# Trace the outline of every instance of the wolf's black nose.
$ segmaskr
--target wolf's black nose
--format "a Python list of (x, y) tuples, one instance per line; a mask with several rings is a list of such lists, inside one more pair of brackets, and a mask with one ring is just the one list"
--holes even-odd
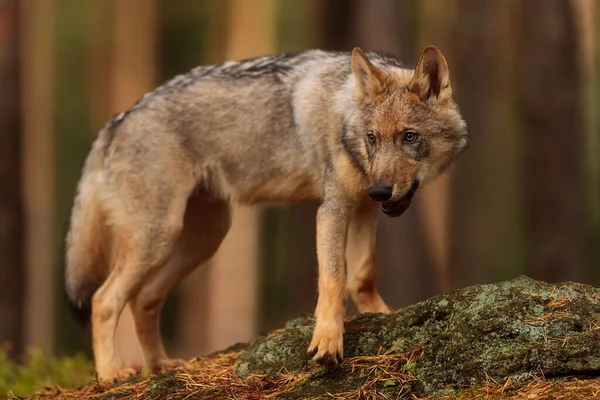
[(388, 201), (392, 197), (393, 191), (393, 187), (385, 185), (373, 185), (368, 189), (368, 193), (372, 200), (380, 202)]

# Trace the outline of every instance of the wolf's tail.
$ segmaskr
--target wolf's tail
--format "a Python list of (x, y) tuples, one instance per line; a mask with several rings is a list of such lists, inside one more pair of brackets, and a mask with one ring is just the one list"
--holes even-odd
[(108, 234), (105, 224), (104, 214), (98, 194), (98, 185), (103, 167), (104, 152), (103, 133), (101, 133), (95, 142), (85, 164), (72, 208), (65, 240), (65, 292), (69, 307), (75, 319), (83, 325), (88, 323), (91, 313), (91, 304), (92, 296), (105, 280), (108, 268), (106, 254), (107, 254)]

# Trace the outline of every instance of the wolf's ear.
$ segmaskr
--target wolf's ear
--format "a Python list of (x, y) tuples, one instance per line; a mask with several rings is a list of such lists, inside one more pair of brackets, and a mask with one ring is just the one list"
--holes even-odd
[(386, 73), (372, 64), (360, 48), (357, 47), (353, 49), (351, 63), (354, 76), (357, 88), (357, 99), (368, 102), (375, 99), (386, 92), (388, 77)]
[(426, 101), (430, 99), (447, 100), (451, 98), (452, 92), (449, 76), (449, 69), (445, 58), (440, 50), (432, 45), (427, 45), (421, 52), (414, 75), (408, 86), (408, 90), (417, 95), (422, 101)]

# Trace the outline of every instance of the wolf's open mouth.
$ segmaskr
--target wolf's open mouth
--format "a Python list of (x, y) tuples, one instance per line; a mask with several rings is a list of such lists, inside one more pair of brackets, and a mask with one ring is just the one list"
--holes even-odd
[(408, 209), (411, 204), (412, 198), (419, 186), (419, 181), (415, 180), (412, 185), (408, 192), (400, 199), (396, 201), (390, 202), (382, 202), (380, 207), (382, 212), (389, 217), (397, 217), (401, 215)]

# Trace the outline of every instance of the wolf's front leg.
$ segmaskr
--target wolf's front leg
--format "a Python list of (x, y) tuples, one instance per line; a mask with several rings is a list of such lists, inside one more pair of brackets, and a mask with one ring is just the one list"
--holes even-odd
[(318, 291), (318, 301), (316, 309), (316, 323), (311, 343), (307, 353), (316, 361), (329, 367), (334, 367), (343, 360), (343, 322), (347, 301), (347, 292), (345, 282), (344, 253), (345, 239), (348, 217), (348, 212), (346, 208), (330, 202), (324, 202), (320, 207), (317, 214), (317, 255), (319, 268)]
[(377, 275), (377, 270), (375, 262), (375, 239), (379, 210), (379, 206), (366, 197), (351, 215), (348, 228), (346, 250), (347, 278), (349, 291), (360, 313), (370, 312), (375, 313), (388, 313), (392, 311), (389, 306), (385, 304), (376, 287)]

